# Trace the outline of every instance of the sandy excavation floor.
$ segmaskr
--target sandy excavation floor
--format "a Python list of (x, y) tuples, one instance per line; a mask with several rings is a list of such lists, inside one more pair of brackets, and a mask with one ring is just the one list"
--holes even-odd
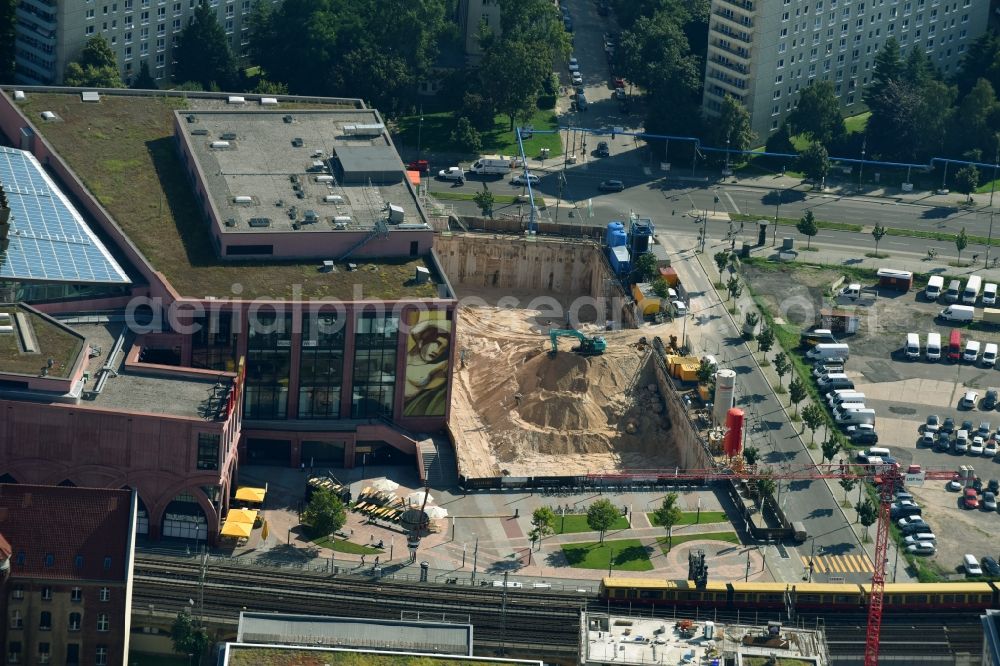
[(571, 338), (560, 338), (558, 355), (550, 357), (549, 321), (537, 311), (464, 306), (460, 312), (458, 326), (459, 349), (465, 352), (465, 367), (459, 369), (453, 393), (452, 430), (456, 438), (460, 470), (466, 477), (493, 476), (501, 472), (513, 476), (580, 474), (617, 469), (671, 466), (677, 462), (668, 441), (669, 423), (655, 388), (655, 377), (646, 352), (635, 345), (641, 336), (667, 338), (673, 331), (671, 323), (617, 332), (603, 332), (595, 326), (583, 333), (604, 335), (609, 346), (604, 355), (586, 358), (570, 351), (577, 341)]

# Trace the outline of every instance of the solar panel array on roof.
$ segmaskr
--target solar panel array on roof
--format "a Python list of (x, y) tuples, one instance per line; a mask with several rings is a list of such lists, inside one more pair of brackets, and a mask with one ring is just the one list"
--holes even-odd
[(37, 160), (28, 152), (0, 146), (0, 180), (7, 194), (11, 216), (9, 246), (4, 256), (0, 256), (0, 279), (79, 283), (127, 284), (132, 282), (72, 205), (43, 170)]

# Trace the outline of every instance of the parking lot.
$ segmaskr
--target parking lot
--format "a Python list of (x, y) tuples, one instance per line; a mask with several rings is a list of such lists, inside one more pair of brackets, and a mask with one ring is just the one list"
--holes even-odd
[[(962, 465), (972, 465), (985, 486), (989, 479), (1000, 479), (1000, 464), (992, 457), (944, 451), (919, 443), (927, 415), (954, 419), (956, 433), (964, 421), (970, 421), (974, 431), (985, 421), (992, 436), (1000, 429), (1000, 410), (983, 410), (981, 401), (989, 388), (1000, 388), (1000, 370), (979, 364), (946, 361), (948, 338), (954, 326), (934, 318), (948, 304), (926, 301), (921, 288), (904, 293), (885, 290), (855, 299), (824, 296), (841, 274), (835, 270), (811, 269), (797, 272), (792, 280), (786, 271), (750, 271), (748, 278), (754, 290), (781, 320), (808, 330), (816, 321), (820, 308), (852, 309), (860, 319), (857, 333), (837, 336), (850, 345), (850, 357), (844, 369), (859, 391), (865, 394), (864, 405), (875, 410), (878, 445), (888, 447), (904, 470), (911, 464), (938, 469), (957, 469)], [(961, 560), (964, 553), (997, 556), (998, 547), (990, 536), (1000, 530), (1000, 512), (962, 508), (962, 492), (945, 490), (945, 483), (937, 481), (909, 489), (923, 508), (922, 514), (937, 536), (938, 553), (928, 559), (936, 563), (944, 575), (962, 575)], [(960, 327), (963, 348), (968, 339), (1000, 343), (1000, 330), (981, 330), (967, 325)], [(926, 337), (931, 332), (940, 333), (944, 348), (941, 361), (927, 361), (925, 353)], [(903, 351), (908, 333), (918, 333), (921, 338), (921, 359), (908, 361)], [(959, 407), (964, 394), (970, 389), (979, 392), (975, 408)]]

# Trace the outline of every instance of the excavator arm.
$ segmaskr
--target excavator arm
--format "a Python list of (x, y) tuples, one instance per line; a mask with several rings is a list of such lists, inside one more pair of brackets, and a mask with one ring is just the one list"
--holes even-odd
[(590, 338), (581, 332), (574, 329), (551, 329), (549, 334), (552, 348), (551, 353), (554, 354), (558, 352), (558, 337), (573, 337), (580, 340), (580, 346), (574, 347), (573, 351), (585, 355), (595, 355), (602, 354), (606, 349), (606, 343), (603, 337), (597, 336)]

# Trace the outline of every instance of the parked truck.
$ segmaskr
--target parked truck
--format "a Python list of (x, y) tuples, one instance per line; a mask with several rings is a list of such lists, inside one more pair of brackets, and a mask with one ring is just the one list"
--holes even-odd
[(983, 321), (995, 325), (1000, 325), (1000, 309), (992, 308), (983, 308)]
[(500, 155), (483, 156), (471, 165), (470, 171), (479, 175), (498, 174), (507, 174), (513, 169), (519, 167), (522, 160)]

